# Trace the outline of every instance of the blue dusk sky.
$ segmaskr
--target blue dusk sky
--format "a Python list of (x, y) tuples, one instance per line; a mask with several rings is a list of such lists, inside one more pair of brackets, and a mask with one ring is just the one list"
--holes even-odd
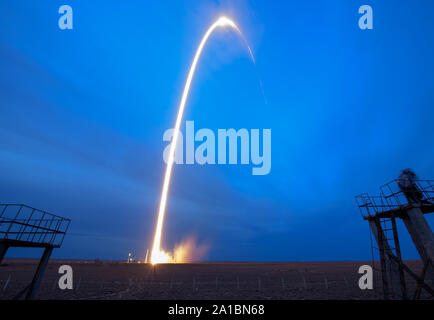
[[(434, 178), (434, 1), (363, 1), (359, 0), (271, 1), (152, 1), (2, 0), (0, 5), (0, 202), (28, 204), (72, 219), (71, 227), (62, 247), (54, 251), (54, 258), (101, 259), (125, 259), (129, 251), (142, 259), (151, 246), (165, 167), (162, 156), (167, 143), (162, 140), (164, 130), (173, 127), (184, 83), (196, 48), (206, 30), (219, 15), (225, 14), (236, 21), (253, 51), (257, 63), (253, 64), (243, 40), (231, 30), (217, 30), (210, 39), (199, 62), (183, 120), (194, 120), (196, 128), (272, 129), (271, 173), (261, 176), (252, 175), (252, 165), (175, 165), (170, 191), (162, 244), (167, 250), (191, 235), (209, 248), (205, 261), (309, 261), (370, 259), (369, 229), (359, 212), (353, 196), (365, 192), (376, 193), (379, 186), (395, 178), (403, 168), (411, 167), (423, 178)], [(58, 28), (59, 6), (69, 4), (73, 10), (73, 30), (62, 30)], [(373, 7), (373, 30), (360, 30), (358, 9), (364, 3)], [(418, 258), (404, 228), (400, 227), (404, 258)], [(12, 249), (7, 256), (36, 256), (40, 251)]]

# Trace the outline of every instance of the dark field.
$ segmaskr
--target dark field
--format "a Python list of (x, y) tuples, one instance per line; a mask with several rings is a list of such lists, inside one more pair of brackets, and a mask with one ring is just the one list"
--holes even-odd
[[(382, 299), (380, 274), (374, 272), (374, 290), (361, 290), (358, 286), (358, 267), (370, 262), (318, 262), (268, 263), (202, 263), (158, 265), (154, 267), (147, 264), (99, 261), (54, 260), (48, 265), (37, 295), (37, 299), (235, 299), (239, 300), (246, 299)], [(0, 268), (0, 299), (11, 299), (30, 282), (37, 267), (37, 260), (5, 259)], [(72, 265), (73, 271), (74, 290), (60, 290), (57, 283), (60, 276), (57, 269), (64, 264)], [(406, 264), (418, 273), (422, 267), (418, 261), (407, 261)], [(407, 279), (410, 294), (414, 292), (415, 283)], [(421, 297), (427, 297), (424, 292)]]

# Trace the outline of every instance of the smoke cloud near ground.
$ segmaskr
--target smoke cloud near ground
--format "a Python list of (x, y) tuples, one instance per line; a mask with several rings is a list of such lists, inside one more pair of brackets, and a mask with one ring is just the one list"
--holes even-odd
[(179, 243), (175, 245), (173, 258), (173, 262), (192, 262), (203, 261), (209, 251), (210, 247), (209, 244), (203, 243), (198, 243), (196, 236), (189, 236), (183, 240)]

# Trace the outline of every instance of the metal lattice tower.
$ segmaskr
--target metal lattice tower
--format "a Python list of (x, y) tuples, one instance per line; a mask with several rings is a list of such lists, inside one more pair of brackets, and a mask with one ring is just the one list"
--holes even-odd
[(42, 256), (32, 282), (19, 293), (16, 298), (18, 298), (26, 293), (25, 299), (33, 299), (36, 293), (52, 252), (54, 248), (58, 248), (62, 245), (64, 237), (69, 227), (70, 220), (23, 204), (0, 204), (0, 263), (1, 263), (9, 247), (21, 247), (44, 248), (44, 252)]
[[(371, 231), (374, 236), (379, 252), (384, 299), (391, 299), (399, 298), (406, 299), (419, 299), (423, 289), (434, 297), (433, 283), (428, 284), (428, 279), (434, 279), (434, 235), (423, 214), (434, 213), (434, 180), (415, 180), (413, 185), (407, 190), (402, 190), (399, 185), (399, 180), (394, 180), (380, 187), (380, 195), (372, 196), (366, 193), (356, 196), (356, 201), (364, 220), (368, 221)], [(402, 260), (396, 221), (399, 217), (403, 221), (420, 256), (423, 263), (423, 269), (419, 275), (410, 269)], [(409, 296), (405, 275), (409, 275), (418, 284), (412, 296)]]

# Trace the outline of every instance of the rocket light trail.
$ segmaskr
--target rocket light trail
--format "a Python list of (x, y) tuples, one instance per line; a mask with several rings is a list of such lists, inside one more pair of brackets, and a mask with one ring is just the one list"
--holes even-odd
[[(168, 159), (165, 174), (161, 196), (157, 223), (155, 231), (154, 241), (151, 256), (151, 264), (169, 262), (171, 259), (170, 255), (160, 249), (162, 231), (167, 201), (167, 196), (169, 188), (174, 161), (175, 149), (176, 149), (180, 128), (185, 106), (194, 74), (196, 69), (197, 64), (203, 49), (208, 39), (215, 29), (220, 28), (231, 27), (241, 35), (241, 32), (235, 23), (227, 17), (222, 16), (208, 28), (201, 41), (197, 49), (189, 71), (182, 95), (176, 120), (172, 141), (170, 146)], [(249, 46), (247, 46), (253, 61), (254, 61), (252, 52)]]

